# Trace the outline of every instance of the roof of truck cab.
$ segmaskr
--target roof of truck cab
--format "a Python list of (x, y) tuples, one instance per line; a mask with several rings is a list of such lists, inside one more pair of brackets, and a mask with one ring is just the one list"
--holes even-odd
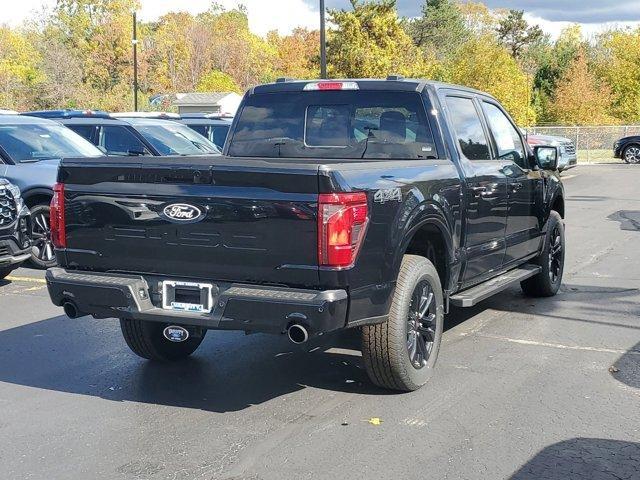
[(490, 94), (465, 86), (424, 79), (395, 79), (391, 80), (381, 79), (312, 79), (310, 80), (289, 80), (259, 85), (254, 87), (250, 90), (250, 94), (259, 93), (272, 93), (290, 91), (290, 92), (303, 91), (305, 85), (312, 83), (325, 82), (356, 82), (360, 90), (414, 91), (422, 91), (425, 87), (430, 86), (437, 90), (444, 89), (451, 89), (485, 96), (493, 98)]

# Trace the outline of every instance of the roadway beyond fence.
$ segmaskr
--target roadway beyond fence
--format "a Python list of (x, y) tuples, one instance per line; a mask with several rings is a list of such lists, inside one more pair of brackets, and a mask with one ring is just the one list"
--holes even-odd
[(613, 156), (613, 144), (621, 138), (633, 135), (640, 135), (640, 125), (625, 125), (623, 126), (541, 126), (531, 127), (527, 129), (528, 133), (543, 135), (550, 135), (564, 137), (569, 139), (575, 144), (579, 163), (590, 163), (609, 162), (614, 161)]

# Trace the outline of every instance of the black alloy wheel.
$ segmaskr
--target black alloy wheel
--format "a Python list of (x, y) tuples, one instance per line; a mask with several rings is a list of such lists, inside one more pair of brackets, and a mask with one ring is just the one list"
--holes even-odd
[(624, 149), (623, 158), (626, 163), (631, 164), (636, 164), (640, 163), (640, 146), (634, 144), (629, 146)]
[(50, 207), (47, 205), (37, 205), (31, 209), (32, 221), (32, 246), (31, 263), (42, 270), (56, 265), (56, 260), (53, 243), (51, 239), (50, 220)]
[(563, 265), (563, 248), (561, 227), (559, 223), (556, 223), (552, 230), (550, 239), (549, 256), (549, 277), (552, 284), (555, 284), (562, 273)]
[(435, 338), (436, 322), (436, 303), (434, 300), (434, 293), (430, 284), (426, 281), (422, 281), (416, 287), (413, 293), (408, 318), (407, 341), (407, 347), (411, 363), (415, 369), (421, 369), (426, 365), (433, 348)]

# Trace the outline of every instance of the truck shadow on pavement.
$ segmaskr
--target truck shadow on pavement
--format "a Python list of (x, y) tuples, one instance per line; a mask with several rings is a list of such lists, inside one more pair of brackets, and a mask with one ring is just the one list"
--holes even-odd
[[(285, 337), (257, 334), (245, 336), (242, 332), (210, 331), (199, 349), (191, 358), (175, 363), (153, 363), (136, 357), (125, 345), (117, 320), (96, 320), (89, 317), (72, 320), (63, 315), (38, 322), (26, 324), (0, 332), (0, 381), (37, 388), (97, 397), (109, 400), (139, 402), (220, 412), (238, 411), (310, 387), (318, 389), (368, 395), (394, 394), (373, 386), (369, 381), (361, 361), (359, 330), (349, 330), (319, 337), (303, 345), (293, 345)], [(446, 317), (445, 330), (450, 329), (489, 309), (552, 315), (553, 305), (562, 298), (545, 299), (542, 308), (531, 308), (533, 299), (523, 299), (522, 295), (506, 293), (470, 309), (455, 309)], [(625, 291), (615, 291), (613, 300), (624, 302)]]
[[(310, 387), (320, 389), (370, 395), (386, 395), (395, 393), (377, 388), (370, 383), (361, 360), (359, 329), (348, 330), (313, 339), (303, 345), (292, 344), (285, 337), (258, 334), (246, 335), (240, 332), (209, 331), (203, 343), (192, 357), (175, 363), (156, 363), (137, 358), (125, 345), (117, 320), (96, 320), (89, 317), (72, 320), (62, 315), (52, 318), (0, 331), (0, 381), (37, 388), (97, 397), (115, 401), (130, 401), (222, 412), (237, 411)], [(470, 317), (474, 312), (458, 311), (447, 324), (452, 326)]]
[(621, 382), (630, 387), (640, 390), (640, 342), (620, 357), (609, 370), (613, 378)]
[(573, 480), (594, 479), (611, 480), (640, 478), (640, 443), (616, 440), (593, 438), (575, 438), (547, 446), (509, 478), (512, 480)]

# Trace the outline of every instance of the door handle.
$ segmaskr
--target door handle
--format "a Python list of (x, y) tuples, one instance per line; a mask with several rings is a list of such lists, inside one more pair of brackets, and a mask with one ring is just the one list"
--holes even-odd
[(482, 198), (488, 198), (495, 197), (497, 190), (493, 188), (488, 188), (484, 186), (479, 186), (475, 187), (471, 187), (471, 191), (472, 191), (475, 197)]

